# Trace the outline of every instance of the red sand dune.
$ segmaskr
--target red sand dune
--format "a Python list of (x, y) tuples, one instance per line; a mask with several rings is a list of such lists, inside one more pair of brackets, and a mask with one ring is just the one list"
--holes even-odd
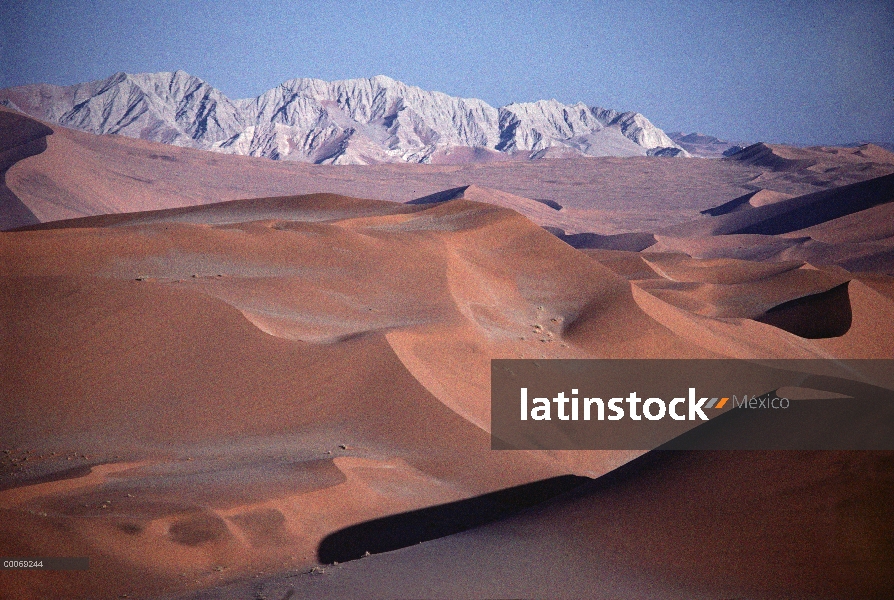
[[(5, 462), (7, 492), (0, 492), (5, 554), (91, 554), (96, 568), (86, 573), (3, 577), (26, 597), (116, 593), (146, 594), (210, 586), (264, 569), (300, 568), (313, 563), (315, 547), (329, 532), (364, 520), (568, 473), (597, 476), (629, 458), (631, 453), (495, 453), (488, 451), (489, 397), (487, 378), (489, 357), (709, 356), (891, 356), (892, 341), (872, 319), (894, 313), (894, 301), (864, 285), (850, 298), (854, 323), (842, 338), (811, 340), (752, 319), (778, 303), (839, 284), (841, 273), (730, 261), (721, 265), (650, 253), (639, 255), (658, 278), (630, 281), (599, 263), (599, 254), (582, 254), (513, 211), (464, 200), (428, 205), (405, 205), (321, 195), (251, 201), (58, 223), (0, 236), (3, 313), (12, 325), (3, 341), (5, 418), (0, 435), (14, 456), (30, 450), (32, 465), (24, 472)], [(753, 304), (729, 312), (722, 287), (746, 286)], [(101, 477), (76, 471), (67, 479), (34, 484), (36, 477), (83, 465), (106, 470)], [(666, 297), (645, 283), (683, 280), (678, 299)], [(851, 336), (871, 336), (877, 346), (827, 345)], [(713, 304), (722, 318), (691, 306)]]
[[(663, 229), (661, 233), (668, 235), (693, 236), (739, 234), (772, 235), (786, 234), (891, 203), (894, 199), (894, 174), (802, 196), (787, 198), (776, 196), (773, 201), (761, 203), (756, 206), (746, 203), (737, 206), (738, 210), (720, 210), (704, 211), (713, 218), (704, 218)], [(744, 197), (731, 202), (740, 202)]]
[(199, 600), (247, 598), (252, 593), (270, 598), (428, 597), (436, 598), (532, 597), (614, 599), (816, 598), (888, 598), (894, 585), (894, 555), (890, 543), (894, 514), (889, 500), (894, 492), (892, 453), (772, 452), (652, 452), (610, 474), (546, 504), (492, 525), (420, 545), (288, 577), (271, 578), (188, 596)]
[(867, 160), (879, 165), (884, 164), (894, 164), (894, 153), (874, 144), (869, 143), (854, 147), (819, 146), (802, 148), (774, 144), (756, 143), (731, 156), (730, 160), (768, 166), (778, 171), (791, 170), (798, 170), (808, 166), (819, 172), (819, 167), (826, 168), (848, 164), (865, 164)]
[[(555, 209), (519, 194), (473, 187), (451, 201), (406, 204), (328, 194), (272, 197), (208, 204), (211, 194), (242, 194), (238, 180), (267, 194), (298, 167), (162, 147), (188, 169), (171, 170), (156, 144), (56, 130), (43, 138), (48, 150), (15, 162), (9, 189), (39, 217), (68, 210), (82, 218), (0, 233), (0, 359), (5, 366), (0, 392), (0, 556), (91, 556), (89, 572), (0, 572), (0, 589), (15, 598), (152, 597), (196, 594), (200, 597), (241, 598), (257, 592), (254, 576), (264, 572), (267, 597), (386, 595), (468, 597), (484, 595), (631, 597), (881, 597), (891, 586), (891, 453), (652, 453), (609, 476), (502, 522), (303, 576), (316, 565), (321, 544), (346, 527), (482, 497), (518, 486), (570, 475), (597, 478), (635, 458), (636, 452), (490, 452), (489, 360), (503, 358), (683, 357), (830, 358), (894, 356), (894, 283), (883, 273), (858, 273), (783, 256), (798, 243), (785, 235), (658, 236), (658, 245), (643, 252), (572, 247), (513, 209), (553, 216), (573, 209), (580, 196)], [(689, 247), (749, 237), (775, 241), (774, 263), (730, 257), (701, 258), (660, 250), (672, 242)], [(887, 203), (809, 226), (851, 244), (873, 243), (843, 223)], [(669, 159), (656, 162), (593, 162), (616, 174), (650, 164), (676, 182), (681, 176)], [(714, 160), (728, 176), (725, 201), (733, 196), (744, 167)], [(447, 170), (387, 172), (442, 181)], [(529, 165), (530, 181), (565, 167)], [(706, 208), (702, 199), (666, 209), (691, 213)], [(104, 207), (116, 214), (135, 205), (156, 211), (90, 216)], [(156, 169), (150, 182), (129, 181), (141, 169)], [(620, 220), (649, 212), (622, 206)], [(373, 186), (380, 170), (350, 184)], [(794, 198), (741, 213), (770, 209)]]
[(815, 186), (814, 189), (840, 186), (890, 174), (894, 168), (894, 154), (874, 144), (866, 144), (856, 147), (819, 147), (801, 148), (781, 145), (757, 143), (724, 160), (769, 170), (749, 182), (757, 186), (795, 195), (805, 194), (805, 186)]
[(817, 265), (838, 265), (850, 271), (894, 274), (894, 175), (887, 175), (865, 181), (806, 195), (787, 198), (776, 198), (771, 202), (753, 207), (745, 196), (705, 212), (708, 216), (661, 229), (655, 234), (657, 241), (649, 250), (682, 252), (698, 258), (733, 258), (782, 261), (789, 260), (807, 261)]

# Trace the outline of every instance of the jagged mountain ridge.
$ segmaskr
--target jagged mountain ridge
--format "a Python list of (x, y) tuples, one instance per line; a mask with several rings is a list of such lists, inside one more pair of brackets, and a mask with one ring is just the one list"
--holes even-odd
[[(581, 103), (566, 105), (553, 100), (511, 104), (496, 109), (480, 99), (461, 98), (423, 90), (383, 76), (328, 82), (316, 79), (293, 79), (252, 99), (233, 100), (197, 77), (178, 71), (136, 74), (118, 73), (107, 79), (65, 87), (46, 84), (29, 85), (0, 90), (0, 103), (34, 117), (96, 134), (114, 134), (227, 153), (327, 164), (362, 164), (386, 162), (446, 162), (451, 154), (472, 161), (513, 156), (528, 158), (575, 155), (583, 156), (689, 155), (641, 114), (593, 107)], [(455, 151), (466, 148), (476, 149), (474, 153)]]

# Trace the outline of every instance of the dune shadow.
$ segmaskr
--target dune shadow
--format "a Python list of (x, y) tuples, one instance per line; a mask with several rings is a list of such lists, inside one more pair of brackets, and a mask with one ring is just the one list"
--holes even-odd
[(462, 195), (469, 186), (467, 185), (444, 190), (405, 202), (409, 205), (417, 205), (432, 204), (450, 201), (461, 197)]
[(784, 330), (807, 339), (822, 339), (842, 336), (848, 332), (852, 324), (852, 311), (848, 291), (848, 281), (827, 291), (798, 298), (773, 307), (755, 320)]
[(52, 129), (35, 120), (12, 111), (4, 110), (0, 112), (0, 230), (8, 230), (19, 226), (39, 223), (39, 219), (30, 209), (6, 184), (6, 173), (17, 162), (44, 152), (48, 147), (46, 137), (53, 134)]
[(57, 471), (43, 474), (31, 477), (27, 479), (4, 482), (0, 482), (0, 491), (30, 486), (39, 484), (80, 478), (89, 475), (92, 471), (92, 465), (81, 465)]
[(577, 249), (593, 249), (616, 250), (635, 252), (639, 252), (648, 248), (655, 244), (657, 240), (653, 234), (645, 232), (631, 232), (627, 233), (603, 235), (589, 232), (573, 234), (567, 234), (564, 229), (551, 226), (542, 227), (569, 245)]
[(718, 206), (700, 211), (701, 214), (713, 217), (728, 214), (748, 207), (749, 200), (759, 192), (756, 191), (754, 192), (750, 192)]
[(471, 498), (380, 518), (344, 528), (329, 535), (321, 541), (317, 551), (318, 560), (324, 564), (349, 561), (363, 557), (366, 553), (375, 554), (395, 550), (457, 533), (499, 520), (574, 489), (592, 480), (583, 476), (565, 475), (513, 487)]
[(535, 198), (534, 200), (551, 208), (557, 211), (561, 211), (564, 207), (559, 203), (553, 200), (547, 199)]

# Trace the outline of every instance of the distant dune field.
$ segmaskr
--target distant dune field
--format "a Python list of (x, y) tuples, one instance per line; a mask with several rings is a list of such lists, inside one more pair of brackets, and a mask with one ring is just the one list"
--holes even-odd
[(814, 157), (803, 170), (774, 170), (773, 161), (746, 154), (746, 160), (658, 160), (654, 157), (551, 159), (462, 165), (391, 164), (363, 166), (315, 165), (219, 154), (116, 136), (97, 136), (37, 121), (0, 107), (0, 131), (35, 131), (36, 143), (47, 146), (29, 157), (20, 156), (18, 136), (3, 137), (9, 147), (3, 155), (14, 157), (6, 168), (5, 183), (33, 217), (9, 216), (10, 204), (4, 202), (0, 216), (2, 228), (91, 215), (171, 208), (239, 199), (325, 192), (357, 197), (404, 202), (456, 187), (476, 185), (535, 200), (546, 200), (562, 208), (553, 215), (569, 232), (609, 234), (653, 230), (699, 216), (699, 212), (760, 189), (798, 195), (894, 173), (894, 155), (879, 149), (867, 158), (860, 148), (835, 149), (831, 152), (796, 150)]

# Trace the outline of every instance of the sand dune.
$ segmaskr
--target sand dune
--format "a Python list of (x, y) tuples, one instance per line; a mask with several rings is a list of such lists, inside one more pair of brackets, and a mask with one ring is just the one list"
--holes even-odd
[(787, 198), (776, 194), (752, 205), (751, 200), (758, 195), (746, 195), (718, 207), (703, 212), (708, 216), (657, 230), (656, 243), (649, 250), (682, 252), (698, 258), (734, 258), (768, 261), (800, 260), (817, 265), (838, 265), (851, 271), (894, 273), (894, 225), (891, 217), (894, 206), (894, 175), (887, 175), (865, 181), (806, 195)]
[(889, 500), (894, 488), (890, 473), (892, 453), (768, 452), (690, 452), (656, 451), (553, 501), (507, 520), (429, 543), (286, 578), (275, 578), (188, 596), (202, 600), (241, 598), (249, 591), (268, 597), (339, 598), (361, 596), (449, 598), (503, 597), (697, 599), (730, 598), (883, 598), (894, 586), (889, 536), (894, 520)]
[(818, 147), (802, 148), (773, 144), (757, 143), (724, 160), (744, 164), (768, 170), (749, 182), (761, 188), (768, 188), (781, 192), (797, 195), (806, 193), (804, 186), (827, 187), (831, 184), (836, 187), (889, 174), (894, 170), (894, 154), (874, 144), (866, 144), (856, 147)]
[(825, 167), (831, 163), (863, 164), (867, 159), (880, 164), (894, 164), (894, 153), (874, 144), (869, 143), (854, 147), (830, 147), (824, 146), (801, 148), (774, 144), (756, 143), (729, 158), (733, 160), (771, 167), (775, 170), (799, 170), (805, 167), (814, 167), (816, 171), (820, 171), (819, 167)]
[(553, 202), (551, 207), (547, 202), (534, 200), (497, 190), (474, 185), (469, 185), (442, 191), (435, 194), (426, 196), (409, 201), (408, 204), (415, 205), (430, 204), (459, 199), (463, 199), (492, 204), (513, 210), (525, 216), (539, 225), (556, 227), (567, 226), (574, 221), (566, 218), (567, 214), (561, 214), (561, 204)]
[(749, 193), (716, 207), (701, 211), (704, 214), (711, 216), (719, 216), (721, 215), (775, 203), (793, 197), (789, 194), (762, 189), (757, 191)]
[[(670, 255), (575, 250), (516, 212), (467, 200), (411, 205), (316, 195), (232, 202), (203, 207), (58, 222), (0, 236), (3, 313), (12, 327), (3, 339), (4, 378), (2, 440), (14, 455), (30, 452), (30, 464), (3, 462), (6, 492), (0, 491), (5, 554), (80, 553), (97, 557), (91, 572), (3, 580), (26, 597), (129, 593), (146, 594), (213, 586), (265, 569), (310, 568), (317, 544), (330, 532), (361, 521), (569, 473), (597, 477), (630, 457), (630, 453), (489, 453), (488, 365), (490, 357), (685, 356), (850, 356), (849, 345), (826, 346), (759, 319), (781, 303), (831, 289), (846, 279), (840, 272), (734, 261), (706, 262)], [(853, 305), (853, 323), (844, 335), (874, 336), (876, 354), (890, 352), (890, 340), (871, 333), (871, 315), (892, 312), (892, 300), (862, 285), (853, 300), (847, 287), (843, 301)], [(86, 468), (63, 480), (38, 483), (59, 470)], [(635, 269), (612, 271), (624, 260), (642, 263)], [(47, 534), (17, 536), (22, 527)]]
[[(65, 551), (93, 555), (96, 569), (44, 578), (4, 578), (23, 597), (154, 592), (209, 585), (262, 568), (312, 564), (315, 545), (330, 531), (365, 519), (567, 473), (564, 461), (532, 453), (528, 458), (488, 452), (487, 360), (492, 355), (581, 356), (581, 349), (561, 341), (561, 321), (571, 317), (588, 293), (630, 294), (627, 283), (512, 211), (461, 200), (428, 207), (314, 196), (118, 217), (57, 223), (50, 229), (3, 234), (3, 316), (13, 326), (4, 338), (4, 419), (0, 435), (12, 453), (30, 453), (32, 464), (3, 463), (9, 493), (0, 492), (5, 518), (4, 552), (16, 555)], [(32, 483), (36, 477), (66, 468), (151, 461), (98, 482), (88, 473), (58, 484)], [(558, 260), (578, 267), (518, 286), (516, 278)], [(593, 476), (618, 463), (593, 457), (574, 467)], [(21, 527), (48, 533), (34, 536), (13, 535)], [(533, 331), (540, 321), (556, 333)], [(250, 213), (261, 220), (236, 223)], [(58, 526), (69, 533), (49, 535)]]
[[(408, 165), (326, 170), (195, 151), (40, 126), (0, 113), (21, 141), (10, 145), (9, 190), (40, 222), (0, 235), (0, 358), (5, 366), (0, 396), (0, 556), (91, 556), (89, 572), (0, 572), (0, 589), (16, 598), (161, 597), (241, 598), (255, 593), (258, 573), (268, 597), (352, 597), (362, 590), (383, 596), (754, 597), (880, 597), (890, 586), (890, 455), (653, 452), (615, 472), (640, 452), (491, 452), (489, 368), (491, 358), (693, 357), (888, 358), (894, 355), (894, 284), (886, 272), (890, 177), (805, 196), (758, 192), (743, 199), (742, 180), (771, 171), (724, 161), (675, 171), (690, 161), (601, 159), (579, 164)], [(424, 543), (334, 567), (317, 563), (335, 535), (380, 523), (423, 523), (442, 517)], [(672, 213), (678, 221), (738, 197), (736, 207), (676, 228), (645, 227)], [(654, 186), (629, 197), (618, 190), (619, 171)], [(335, 194), (333, 189), (378, 189), (379, 200)], [(618, 236), (592, 224), (643, 224)], [(802, 229), (777, 231), (778, 215), (789, 215)], [(642, 198), (664, 191), (668, 201), (656, 210)], [(582, 482), (576, 478), (600, 478), (543, 505), (543, 501)], [(527, 485), (525, 493), (541, 505), (521, 504), (511, 490)], [(815, 206), (829, 207), (824, 219), (808, 218)], [(879, 160), (871, 147), (852, 160)], [(879, 265), (872, 274), (847, 269)], [(398, 548), (405, 538), (375, 550)], [(311, 188), (322, 193), (286, 195)]]
[(736, 210), (729, 210), (722, 207), (705, 212), (714, 218), (706, 218), (663, 229), (660, 233), (680, 236), (742, 234), (771, 235), (787, 234), (890, 203), (894, 200), (894, 174), (808, 195), (789, 198), (779, 198), (753, 206), (747, 203), (741, 203)]

